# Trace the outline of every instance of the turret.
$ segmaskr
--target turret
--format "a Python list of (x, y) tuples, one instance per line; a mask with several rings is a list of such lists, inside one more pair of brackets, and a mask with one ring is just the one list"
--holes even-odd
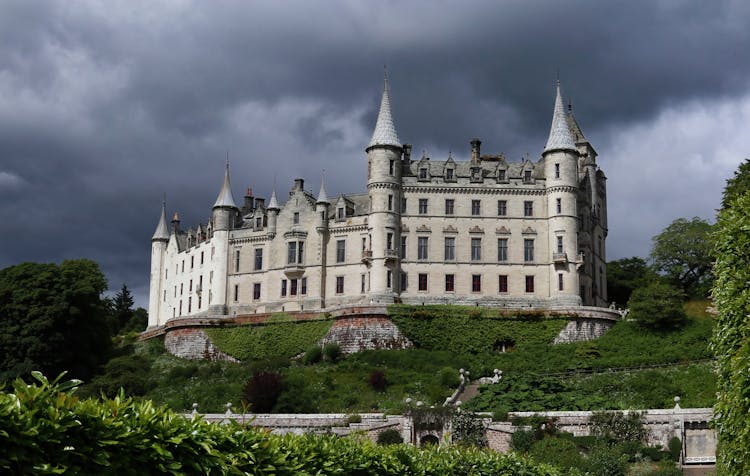
[(160, 299), (164, 288), (163, 282), (165, 278), (164, 273), (166, 249), (170, 236), (166, 221), (166, 205), (163, 201), (159, 221), (151, 240), (152, 244), (151, 255), (150, 284), (148, 323), (149, 328), (160, 324), (161, 304), (164, 300)]
[(215, 279), (211, 282), (209, 314), (218, 315), (226, 315), (228, 263), (229, 257), (229, 231), (233, 228), (238, 209), (232, 195), (229, 174), (229, 164), (227, 161), (223, 184), (212, 210), (213, 233), (212, 242), (212, 253), (215, 257), (213, 267)]
[(579, 282), (577, 269), (578, 247), (577, 236), (578, 228), (577, 205), (577, 192), (579, 179), (578, 170), (579, 153), (569, 125), (558, 81), (554, 108), (549, 137), (543, 152), (547, 193), (547, 206), (549, 218), (550, 280), (549, 286), (550, 296), (556, 305), (580, 305)]
[(231, 190), (229, 174), (229, 164), (227, 161), (223, 184), (216, 201), (213, 206), (212, 213), (215, 231), (232, 229), (234, 224), (234, 219), (238, 209), (234, 201)]
[(277, 199), (275, 186), (274, 186), (271, 197), (269, 203), (267, 207), (268, 219), (268, 233), (272, 239), (276, 233), (277, 223), (277, 219), (280, 208)]
[(323, 231), (327, 229), (328, 219), (328, 208), (330, 203), (325, 186), (324, 176), (321, 181), (321, 185), (319, 193), (316, 202), (316, 210), (318, 218), (317, 221), (317, 227), (319, 231)]
[(399, 254), (397, 248), (400, 241), (400, 217), (402, 162), (401, 158), (403, 149), (397, 134), (391, 112), (387, 74), (384, 79), (384, 87), (378, 116), (372, 138), (366, 150), (368, 158), (368, 193), (371, 205), (368, 222), (371, 239), (370, 248), (372, 255), (370, 279), (370, 301), (375, 302), (394, 302), (399, 288), (394, 280), (400, 275)]

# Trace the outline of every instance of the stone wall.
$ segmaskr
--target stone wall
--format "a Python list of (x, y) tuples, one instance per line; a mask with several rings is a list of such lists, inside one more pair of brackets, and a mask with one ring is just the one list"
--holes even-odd
[(193, 360), (220, 360), (225, 361), (238, 362), (238, 360), (222, 352), (214, 346), (207, 334), (202, 330), (198, 328), (182, 328), (172, 330), (165, 335), (164, 345), (166, 350), (171, 354), (181, 358)]
[(605, 333), (615, 324), (615, 321), (602, 319), (589, 319), (577, 319), (569, 321), (565, 327), (560, 332), (553, 341), (553, 344), (568, 343), (592, 340), (602, 336)]
[(328, 333), (321, 341), (322, 345), (334, 342), (340, 345), (343, 354), (355, 353), (363, 350), (384, 349), (403, 349), (412, 347), (412, 343), (403, 335), (392, 321), (386, 317), (369, 316), (365, 317), (343, 317), (334, 321)]

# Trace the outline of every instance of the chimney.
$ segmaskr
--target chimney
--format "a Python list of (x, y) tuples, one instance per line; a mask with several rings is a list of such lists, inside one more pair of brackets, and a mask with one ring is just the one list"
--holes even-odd
[(174, 214), (171, 222), (172, 228), (172, 232), (177, 235), (180, 231), (180, 220), (178, 212), (174, 212)]
[(258, 198), (255, 198), (255, 207), (261, 209), (265, 208), (265, 199), (260, 197), (256, 197)]
[(294, 181), (294, 190), (300, 190), (300, 191), (304, 190), (304, 179), (300, 178), (296, 178)]
[(403, 160), (405, 164), (410, 164), (411, 158), (410, 160), (412, 145), (410, 144), (403, 144), (402, 149), (403, 147)]
[(471, 163), (478, 163), (480, 160), (480, 153), (481, 139), (475, 138), (470, 141), (471, 147)]
[(246, 214), (252, 211), (254, 207), (254, 200), (253, 193), (251, 188), (248, 188), (245, 195), (244, 199), (243, 210), (242, 209), (243, 214)]

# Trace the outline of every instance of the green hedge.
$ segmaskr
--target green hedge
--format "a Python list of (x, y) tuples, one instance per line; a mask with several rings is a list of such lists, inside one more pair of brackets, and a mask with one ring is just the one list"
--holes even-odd
[(39, 384), (27, 386), (20, 378), (13, 384), (13, 393), (0, 392), (0, 473), (20, 474), (139, 475), (143, 474), (270, 475), (467, 475), (559, 475), (558, 470), (545, 465), (537, 465), (523, 458), (486, 451), (453, 447), (420, 449), (404, 445), (381, 447), (371, 442), (332, 436), (279, 436), (255, 429), (247, 429), (236, 423), (221, 425), (184, 417), (146, 401), (137, 401), (122, 396), (109, 400), (80, 400), (72, 394), (77, 382), (49, 383), (40, 373), (34, 373)]
[(323, 338), (330, 328), (332, 320), (319, 321), (268, 323), (261, 326), (250, 326), (215, 328), (206, 329), (206, 332), (216, 346), (222, 351), (240, 360), (256, 360), (282, 357), (289, 358), (304, 352), (314, 345)]

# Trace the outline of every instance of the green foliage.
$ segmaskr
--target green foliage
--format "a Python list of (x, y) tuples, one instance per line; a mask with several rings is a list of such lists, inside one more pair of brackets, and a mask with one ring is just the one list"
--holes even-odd
[(600, 476), (625, 476), (628, 464), (628, 456), (620, 452), (618, 447), (614, 445), (609, 445), (601, 444), (594, 447), (584, 461), (582, 470), (586, 471), (589, 474)]
[(682, 289), (688, 296), (697, 298), (706, 297), (713, 281), (711, 252), (713, 245), (711, 236), (713, 228), (708, 222), (697, 217), (690, 220), (683, 218), (676, 219), (659, 234), (653, 237), (653, 244), (651, 255), (654, 267), (664, 275), (670, 283)]
[(471, 412), (462, 411), (454, 414), (451, 421), (452, 435), (451, 435), (453, 443), (465, 446), (488, 447), (488, 440), (486, 434), (486, 429), (481, 417)]
[(292, 322), (268, 323), (262, 326), (248, 326), (204, 329), (214, 344), (222, 351), (240, 360), (254, 360), (281, 357), (289, 358), (298, 355), (315, 345), (328, 331), (331, 325), (331, 321), (307, 321), (305, 322)]
[(122, 287), (112, 298), (106, 298), (108, 311), (106, 318), (111, 337), (119, 334), (134, 316), (134, 312), (132, 308), (134, 300), (130, 291), (124, 283)]
[(547, 437), (532, 443), (529, 454), (536, 462), (551, 464), (565, 470), (569, 470), (575, 468), (579, 468), (583, 465), (581, 455), (577, 445), (572, 441), (568, 439), (551, 437)]
[(323, 354), (326, 360), (330, 362), (336, 362), (341, 355), (341, 349), (338, 343), (330, 342), (323, 347)]
[(680, 327), (686, 322), (686, 315), (683, 309), (684, 293), (680, 290), (668, 284), (654, 282), (644, 287), (636, 289), (632, 294), (628, 304), (629, 312), (628, 317), (634, 320), (643, 327), (656, 330), (672, 330)]
[[(716, 280), (712, 293), (718, 316), (712, 343), (713, 350), (718, 360), (718, 399), (715, 409), (715, 424), (718, 432), (719, 446), (717, 466), (721, 474), (734, 475), (750, 474), (750, 422), (748, 418), (750, 414), (750, 379), (747, 372), (750, 366), (750, 269), (750, 193), (746, 192), (731, 200), (718, 215), (717, 230), (714, 238), (716, 245), (713, 255), (716, 259), (714, 270)], [(742, 171), (743, 177), (747, 172), (744, 166)]]
[(394, 429), (388, 429), (379, 433), (377, 437), (377, 444), (385, 446), (390, 445), (399, 444), (403, 443), (403, 438), (398, 430)]
[(622, 443), (627, 442), (642, 442), (646, 435), (646, 430), (643, 425), (645, 421), (641, 413), (632, 411), (627, 413), (617, 412), (594, 412), (590, 419), (592, 434), (612, 442)]
[(269, 413), (275, 405), (283, 388), (283, 378), (280, 374), (273, 372), (259, 371), (261, 372), (255, 372), (247, 382), (243, 391), (243, 402), (249, 405), (252, 412), (257, 413)]
[(444, 367), (440, 369), (437, 377), (440, 384), (444, 387), (453, 388), (457, 388), (460, 384), (460, 380), (459, 373), (454, 369), (450, 367)]
[(735, 172), (733, 177), (727, 180), (727, 183), (723, 192), (722, 201), (722, 209), (726, 209), (730, 208), (735, 200), (744, 195), (750, 190), (750, 159), (746, 159)]
[(535, 441), (537, 441), (536, 437), (536, 433), (534, 429), (527, 429), (519, 428), (511, 435), (510, 447), (515, 451), (521, 453), (528, 453), (531, 449)]
[(41, 370), (46, 373), (56, 374), (68, 370), (73, 377), (88, 378), (104, 360), (110, 350), (110, 340), (105, 318), (105, 305), (100, 296), (107, 288), (106, 279), (94, 261), (82, 259), (65, 261), (58, 265), (52, 264), (25, 263), (0, 270), (0, 367), (0, 381), (27, 374), (32, 370)]
[[(113, 358), (104, 366), (104, 372), (94, 378), (90, 384), (85, 387), (84, 395), (95, 396), (102, 394), (109, 398), (115, 398), (122, 388), (127, 396), (144, 396), (154, 384), (149, 377), (152, 361), (145, 356), (137, 355), (126, 355)], [(174, 373), (171, 377), (177, 379), (184, 377), (177, 372), (196, 367), (187, 365), (173, 369)]]
[(76, 382), (49, 382), (37, 373), (38, 385), (27, 385), (18, 379), (13, 385), (14, 393), (0, 393), (0, 472), (14, 474), (79, 474), (83, 475), (194, 474), (218, 475), (243, 474), (287, 476), (324, 474), (423, 475), (493, 475), (497, 474), (553, 476), (561, 474), (556, 470), (512, 455), (501, 455), (492, 451), (453, 447), (421, 449), (404, 445), (378, 446), (370, 442), (332, 436), (278, 436), (259, 429), (245, 428), (238, 424), (210, 424), (199, 418), (186, 418), (146, 401), (138, 401), (120, 396), (110, 400), (80, 400), (71, 394)]
[(315, 345), (306, 351), (302, 361), (307, 365), (318, 363), (322, 358), (323, 353), (321, 346)]
[(381, 392), (385, 391), (388, 383), (384, 372), (380, 370), (373, 370), (369, 375), (368, 379), (368, 383), (370, 387), (376, 391)]
[(671, 460), (676, 462), (680, 460), (680, 456), (682, 451), (682, 444), (681, 439), (675, 436), (671, 438), (668, 442), (668, 447), (669, 453)]
[(631, 257), (607, 262), (607, 295), (610, 302), (614, 302), (623, 306), (627, 303), (631, 295), (634, 290), (645, 286), (659, 278), (656, 272), (647, 264), (645, 260), (639, 257)]

